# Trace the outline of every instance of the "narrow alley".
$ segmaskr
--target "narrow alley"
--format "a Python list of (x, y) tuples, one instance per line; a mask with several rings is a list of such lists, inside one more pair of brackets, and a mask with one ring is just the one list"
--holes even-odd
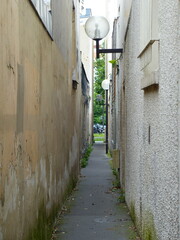
[(0, 240), (151, 240), (180, 240), (180, 76), (179, 72), (180, 60), (180, 0), (7, 0), (1, 0), (0, 11), (0, 179)]
[(136, 235), (130, 216), (129, 217), (127, 206), (123, 203), (118, 202), (119, 194), (117, 190), (113, 191), (112, 183), (114, 178), (110, 166), (110, 160), (105, 153), (105, 144), (96, 142), (94, 145), (93, 150), (90, 157), (88, 166), (81, 171), (81, 178), (77, 187), (76, 191), (74, 191), (67, 204), (71, 207), (64, 206), (65, 214), (59, 216), (52, 239), (67, 240), (117, 240), (139, 239)]

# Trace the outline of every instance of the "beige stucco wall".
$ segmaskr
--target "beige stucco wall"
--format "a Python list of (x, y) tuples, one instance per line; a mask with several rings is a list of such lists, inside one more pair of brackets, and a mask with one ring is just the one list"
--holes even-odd
[[(158, 7), (156, 10), (158, 15), (159, 35), (158, 56), (159, 60), (157, 65), (157, 57), (152, 55), (152, 61), (156, 62), (150, 66), (160, 66), (156, 69), (158, 74), (153, 75), (158, 84), (150, 86), (142, 90), (142, 82), (148, 72), (142, 70), (142, 59), (138, 57), (141, 51), (140, 40), (140, 0), (133, 0), (132, 7), (127, 34), (124, 44), (124, 52), (123, 57), (120, 61), (120, 69), (119, 80), (122, 84), (122, 88), (121, 105), (120, 110), (123, 114), (120, 119), (121, 127), (121, 136), (120, 146), (121, 162), (125, 162), (125, 171), (121, 170), (121, 174), (125, 174), (125, 184), (126, 200), (131, 213), (135, 220), (143, 240), (149, 239), (148, 236), (152, 239), (165, 240), (171, 239), (178, 240), (180, 235), (179, 228), (180, 224), (179, 211), (180, 192), (179, 171), (179, 167), (180, 163), (179, 154), (180, 147), (179, 142), (179, 115), (178, 111), (179, 107), (179, 40), (178, 32), (179, 26), (179, 1), (175, 0), (158, 1)], [(150, 67), (147, 71), (153, 71)], [(125, 85), (123, 91), (123, 80)]]
[(79, 70), (78, 61), (72, 63), (72, 59), (78, 59), (79, 55), (74, 55), (78, 49), (73, 49), (72, 36), (72, 1), (53, 1), (54, 41), (50, 38), (38, 17), (35, 11), (28, 0), (2, 0), (0, 10), (0, 47), (1, 51), (0, 58), (0, 88), (1, 92), (0, 97), (0, 240), (11, 239), (26, 239), (29, 233), (35, 226), (37, 220), (41, 213), (40, 208), (47, 216), (61, 203), (69, 181), (76, 179), (79, 169), (79, 154), (80, 110), (80, 105), (81, 93), (80, 84), (77, 90), (72, 89), (72, 71), (76, 69), (77, 81), (79, 76)]

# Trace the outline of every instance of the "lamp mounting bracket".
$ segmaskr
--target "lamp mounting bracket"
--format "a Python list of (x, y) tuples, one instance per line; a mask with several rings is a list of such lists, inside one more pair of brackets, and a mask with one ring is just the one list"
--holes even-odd
[(114, 49), (99, 49), (99, 43), (100, 39), (94, 39), (96, 42), (96, 58), (99, 58), (99, 54), (102, 53), (123, 53), (123, 49), (122, 48)]

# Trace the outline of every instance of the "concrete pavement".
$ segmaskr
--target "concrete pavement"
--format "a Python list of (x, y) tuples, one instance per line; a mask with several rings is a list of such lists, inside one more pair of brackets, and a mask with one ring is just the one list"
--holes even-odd
[(128, 213), (128, 209), (124, 203), (118, 203), (118, 193), (113, 191), (112, 190), (112, 182), (114, 178), (111, 171), (108, 158), (105, 153), (105, 145), (102, 143), (95, 143), (93, 151), (90, 157), (88, 166), (84, 169), (82, 169), (81, 178), (77, 186), (78, 190), (74, 191), (67, 204), (72, 206), (68, 212), (65, 208), (65, 214), (57, 219), (57, 223), (55, 227), (56, 230), (53, 235), (52, 239), (65, 240), (129, 240), (129, 239), (133, 240), (138, 239), (134, 230), (134, 226)]

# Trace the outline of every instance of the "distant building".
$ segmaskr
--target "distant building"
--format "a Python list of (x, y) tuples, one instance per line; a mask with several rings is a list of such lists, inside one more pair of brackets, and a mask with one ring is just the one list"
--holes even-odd
[(92, 12), (90, 8), (86, 8), (84, 12), (82, 13), (84, 14), (80, 14), (80, 24), (85, 24), (86, 20), (90, 17), (92, 16)]
[(93, 79), (94, 81), (93, 72), (93, 41), (89, 38), (85, 32), (84, 25), (87, 20), (92, 14), (91, 9), (89, 9), (89, 8), (85, 10), (84, 14), (81, 14), (80, 17), (80, 44), (81, 60), (83, 64), (83, 70), (86, 74), (87, 79), (89, 83), (89, 104), (88, 108), (89, 110), (87, 111), (88, 115), (89, 123), (88, 122), (89, 127), (88, 134), (88, 139), (90, 143), (92, 143), (93, 135), (92, 127), (93, 129)]
[(80, 15), (83, 15), (85, 12), (85, 3), (84, 5), (85, 0), (80, 0)]

